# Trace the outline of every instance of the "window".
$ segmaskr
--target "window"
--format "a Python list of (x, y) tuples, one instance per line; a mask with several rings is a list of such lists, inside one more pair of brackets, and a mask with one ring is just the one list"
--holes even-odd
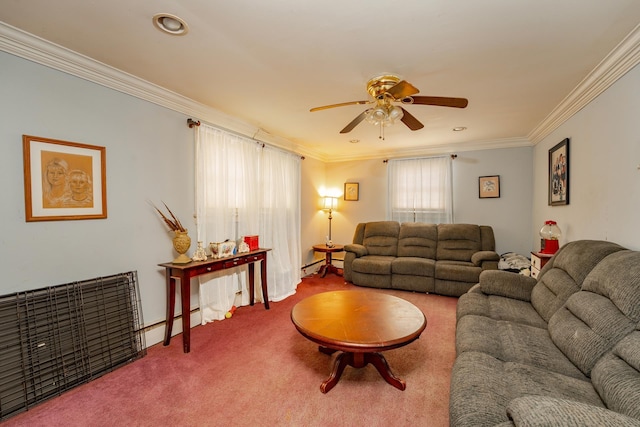
[[(196, 135), (196, 204), (197, 240), (204, 242), (220, 242), (227, 239), (234, 240), (246, 235), (258, 235), (260, 246), (274, 249), (267, 254), (269, 266), (267, 270), (268, 277), (269, 295), (272, 301), (277, 301), (293, 294), (300, 279), (301, 252), (300, 245), (300, 156), (272, 147), (266, 146), (248, 138), (202, 124)], [(213, 278), (205, 283), (201, 278), (200, 295), (200, 306), (203, 322), (222, 318), (231, 306), (235, 304), (236, 292), (240, 291), (242, 300), (239, 305), (248, 305), (249, 295), (245, 280), (246, 274), (235, 273)]]
[(451, 223), (453, 219), (452, 198), (452, 184), (451, 159), (446, 157), (388, 160), (388, 215), (389, 219), (402, 222)]

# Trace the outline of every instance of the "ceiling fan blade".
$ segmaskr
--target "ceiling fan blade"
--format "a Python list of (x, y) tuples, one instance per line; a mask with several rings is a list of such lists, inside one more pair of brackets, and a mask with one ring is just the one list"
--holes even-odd
[(365, 104), (372, 103), (372, 101), (350, 101), (352, 102), (347, 102), (335, 104), (312, 108), (311, 107), (310, 112), (318, 111), (332, 108), (345, 106), (352, 105)]
[(400, 107), (403, 111), (403, 116), (401, 119), (402, 122), (413, 131), (415, 131), (423, 128), (424, 126), (421, 122), (412, 115), (405, 109), (401, 107)]
[(449, 107), (462, 108), (466, 108), (468, 104), (468, 100), (464, 98), (439, 97), (423, 96), (412, 96), (413, 104), (425, 105), (429, 105)]
[(366, 110), (359, 115), (344, 128), (339, 132), (342, 134), (347, 133), (354, 129), (358, 124), (364, 120), (369, 110)]
[(397, 83), (386, 91), (387, 94), (391, 95), (394, 99), (399, 100), (406, 97), (419, 93), (419, 90), (410, 83), (404, 80)]

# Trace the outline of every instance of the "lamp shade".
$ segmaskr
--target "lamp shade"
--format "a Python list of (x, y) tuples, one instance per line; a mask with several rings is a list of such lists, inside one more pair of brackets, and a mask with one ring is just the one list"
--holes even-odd
[(327, 196), (323, 198), (323, 209), (326, 210), (334, 210), (337, 206), (337, 198), (335, 197)]

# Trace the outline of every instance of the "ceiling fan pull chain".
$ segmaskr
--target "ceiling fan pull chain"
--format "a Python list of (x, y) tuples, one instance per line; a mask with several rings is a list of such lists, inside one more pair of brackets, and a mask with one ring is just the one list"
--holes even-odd
[(383, 141), (385, 140), (384, 135), (384, 126), (382, 122), (380, 124), (380, 132), (379, 139), (383, 140)]

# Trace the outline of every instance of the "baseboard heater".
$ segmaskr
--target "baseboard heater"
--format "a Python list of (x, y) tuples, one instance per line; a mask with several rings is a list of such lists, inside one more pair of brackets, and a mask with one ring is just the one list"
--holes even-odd
[(146, 355), (136, 271), (0, 296), (0, 421), (49, 399)]

